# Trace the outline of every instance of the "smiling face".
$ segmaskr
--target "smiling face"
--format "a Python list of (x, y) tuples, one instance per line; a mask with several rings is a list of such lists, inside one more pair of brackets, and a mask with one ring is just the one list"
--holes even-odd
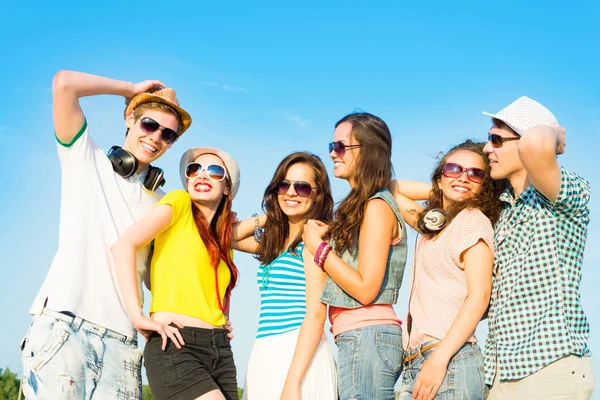
[(461, 166), (466, 170), (459, 176), (453, 179), (442, 174), (438, 182), (438, 186), (442, 193), (443, 201), (443, 208), (448, 209), (453, 203), (462, 201), (471, 197), (475, 194), (480, 192), (481, 188), (481, 184), (468, 179), (466, 169), (471, 168), (477, 168), (485, 171), (486, 166), (482, 156), (474, 152), (466, 150), (458, 150), (446, 158), (445, 163), (453, 163)]
[[(334, 151), (330, 152), (329, 156), (334, 161), (334, 176), (338, 178), (344, 179), (349, 181), (351, 185), (360, 153), (360, 147), (355, 147), (351, 148), (347, 148), (342, 156)], [(352, 124), (349, 122), (343, 122), (337, 126), (334, 132), (333, 141), (336, 142), (341, 142), (345, 145), (359, 145), (359, 144), (352, 134)]]
[(312, 191), (309, 197), (301, 197), (296, 193), (293, 182), (307, 182), (313, 188), (317, 187), (313, 169), (307, 163), (297, 163), (290, 166), (287, 171), (284, 179), (291, 183), (288, 190), (284, 193), (277, 196), (279, 206), (290, 222), (295, 222), (303, 220), (315, 202), (317, 195), (317, 189), (312, 189)]
[(187, 190), (192, 200), (210, 208), (217, 209), (224, 195), (229, 195), (228, 177), (220, 181), (216, 181), (210, 178), (207, 173), (206, 167), (211, 164), (216, 164), (225, 168), (225, 165), (219, 157), (213, 154), (202, 154), (193, 161), (201, 164), (203, 168), (200, 174), (193, 178), (187, 180)]
[(162, 138), (161, 129), (157, 129), (155, 132), (149, 133), (144, 132), (140, 126), (140, 122), (143, 118), (148, 117), (159, 123), (163, 127), (172, 129), (178, 131), (178, 120), (176, 116), (170, 113), (155, 109), (146, 109), (137, 119), (133, 111), (129, 113), (126, 119), (126, 125), (129, 130), (123, 148), (129, 151), (138, 160), (139, 164), (138, 172), (143, 170), (151, 163), (160, 157), (165, 151), (171, 147), (171, 144), (166, 143)]
[[(524, 173), (524, 167), (520, 159), (518, 151), (518, 140), (514, 140), (503, 142), (501, 147), (494, 147), (489, 140), (483, 150), (488, 155), (491, 170), (490, 174), (493, 180), (507, 179), (511, 180), (511, 178)], [(488, 133), (498, 135), (504, 138), (509, 138), (520, 137), (516, 133), (509, 129), (492, 126)]]

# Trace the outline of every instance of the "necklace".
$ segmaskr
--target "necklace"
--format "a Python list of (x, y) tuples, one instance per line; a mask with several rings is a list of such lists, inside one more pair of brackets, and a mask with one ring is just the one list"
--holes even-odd
[(261, 278), (262, 284), (262, 288), (264, 289), (268, 288), (268, 287), (270, 280), (270, 275), (273, 264), (281, 257), (291, 251), (289, 248), (286, 250), (269, 263), (263, 267)]
[(268, 287), (270, 280), (270, 275), (271, 269), (274, 263), (279, 257), (278, 257), (263, 267), (262, 274), (262, 288), (265, 289)]
[[(215, 280), (216, 294), (219, 307), (222, 312), (225, 313), (229, 305), (230, 294), (231, 288), (231, 281), (226, 289), (224, 298), (225, 304), (223, 305), (221, 301), (219, 286), (218, 268), (221, 260), (220, 259), (215, 268), (214, 269), (215, 276)], [(221, 259), (225, 260), (222, 253), (221, 254)]]

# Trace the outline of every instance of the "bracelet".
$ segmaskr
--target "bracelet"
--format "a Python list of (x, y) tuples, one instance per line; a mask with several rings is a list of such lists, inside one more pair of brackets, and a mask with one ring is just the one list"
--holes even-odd
[(258, 215), (259, 214), (255, 213), (251, 216), (256, 219), (255, 220), (255, 229), (253, 233), (255, 241), (257, 242), (261, 242), (263, 237), (264, 232), (264, 228), (260, 226), (259, 221)]
[(324, 265), (327, 257), (332, 248), (329, 244), (324, 248), (324, 249), (321, 255), (321, 257), (318, 265), (322, 270), (324, 269)]
[(314, 260), (315, 264), (319, 265), (319, 263), (323, 249), (327, 246), (327, 242), (323, 241), (319, 246), (316, 251), (314, 255)]
[(318, 247), (316, 253), (315, 251), (314, 261), (317, 266), (322, 269), (323, 269), (325, 260), (327, 256), (331, 249), (331, 247), (327, 242), (323, 241)]

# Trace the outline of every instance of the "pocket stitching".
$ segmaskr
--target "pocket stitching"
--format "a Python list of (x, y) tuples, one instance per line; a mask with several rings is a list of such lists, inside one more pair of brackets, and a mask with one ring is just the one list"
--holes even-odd
[[(51, 329), (48, 339), (37, 354), (32, 357), (31, 362), (32, 366), (31, 370), (36, 373), (38, 372), (55, 356), (65, 343), (69, 336), (69, 331), (65, 327), (61, 327), (54, 323)], [(56, 339), (51, 342), (50, 340), (56, 334)], [(62, 332), (58, 334), (59, 328)]]
[[(377, 351), (379, 355), (382, 360), (394, 374), (398, 372), (402, 369), (403, 349), (401, 345), (396, 342), (384, 339), (381, 332), (376, 332), (376, 343)], [(392, 366), (390, 360), (384, 355), (382, 350), (379, 345), (381, 343), (391, 345), (399, 349), (400, 357), (400, 361), (399, 366), (397, 369)], [(391, 333), (387, 333), (388, 335)]]

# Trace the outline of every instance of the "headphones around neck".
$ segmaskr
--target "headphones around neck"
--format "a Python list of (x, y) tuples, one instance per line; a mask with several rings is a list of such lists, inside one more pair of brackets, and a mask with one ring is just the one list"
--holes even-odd
[[(136, 173), (138, 166), (138, 160), (129, 152), (119, 146), (112, 146), (107, 154), (107, 156), (111, 162), (114, 172), (124, 178), (128, 178)], [(150, 191), (154, 191), (165, 184), (164, 173), (162, 169), (154, 166), (148, 165), (147, 173), (143, 182), (144, 187)]]
[(446, 226), (447, 222), (447, 214), (443, 209), (434, 208), (426, 213), (423, 218), (424, 228), (428, 231), (424, 233), (432, 233), (440, 231)]

